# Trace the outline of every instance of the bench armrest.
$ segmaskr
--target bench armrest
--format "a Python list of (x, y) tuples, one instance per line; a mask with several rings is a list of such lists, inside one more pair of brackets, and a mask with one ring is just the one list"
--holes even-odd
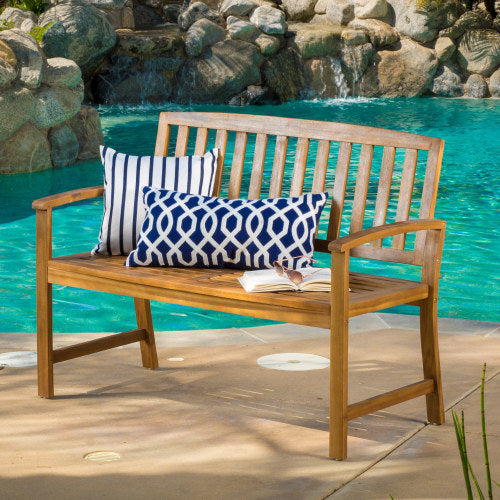
[(82, 188), (49, 196), (35, 200), (32, 204), (32, 208), (38, 210), (46, 210), (74, 202), (101, 196), (104, 191), (104, 186), (96, 186), (94, 187)]
[(353, 248), (373, 241), (403, 233), (413, 232), (425, 230), (436, 230), (445, 229), (446, 223), (445, 221), (433, 219), (421, 219), (421, 220), (397, 222), (371, 228), (351, 234), (333, 241), (328, 244), (328, 251), (339, 253), (344, 252)]

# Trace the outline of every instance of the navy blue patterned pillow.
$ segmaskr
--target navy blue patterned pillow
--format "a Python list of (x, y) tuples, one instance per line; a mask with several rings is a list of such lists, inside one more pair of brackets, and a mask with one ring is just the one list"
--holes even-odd
[[(148, 211), (135, 250), (131, 252), (125, 263), (126, 266), (179, 266), (202, 267), (228, 267), (244, 269), (270, 268), (275, 260), (304, 256), (312, 257), (314, 238), (321, 211), (328, 197), (326, 193), (304, 195), (292, 198), (281, 198), (257, 200), (226, 199), (181, 193), (174, 191), (144, 187), (144, 203)], [(308, 259), (295, 259), (292, 263), (299, 268), (308, 264)]]

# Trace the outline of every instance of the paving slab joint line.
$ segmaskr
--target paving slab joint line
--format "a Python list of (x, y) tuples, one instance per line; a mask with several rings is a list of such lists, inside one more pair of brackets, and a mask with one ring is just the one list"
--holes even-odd
[[(395, 443), (393, 447), (383, 454), (376, 458), (352, 477), (339, 486), (330, 491), (330, 492), (321, 498), (321, 500), (327, 500), (331, 498), (344, 487), (352, 482), (386, 458), (421, 431), (428, 426), (433, 425), (433, 424), (426, 422), (404, 436), (400, 440)], [(475, 385), (468, 391), (464, 393), (446, 407), (444, 412), (450, 412), (451, 409), (459, 403), (464, 400), (481, 387), (481, 381)], [(489, 382), (500, 374), (500, 369), (485, 379), (485, 384)]]

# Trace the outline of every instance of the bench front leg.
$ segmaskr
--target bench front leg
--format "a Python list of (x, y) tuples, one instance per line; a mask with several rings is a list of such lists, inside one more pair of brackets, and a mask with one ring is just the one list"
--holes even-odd
[(155, 341), (150, 305), (150, 301), (145, 299), (134, 298), (134, 302), (136, 315), (137, 324), (138, 328), (146, 331), (146, 338), (140, 342), (141, 355), (142, 359), (142, 363), (145, 368), (154, 369), (158, 369), (158, 360)]
[(343, 252), (333, 252), (332, 253), (332, 263), (331, 268), (332, 272), (331, 311), (330, 356), (330, 425), (329, 453), (330, 457), (339, 460), (347, 459), (348, 391), (348, 353), (349, 289), (349, 251)]
[(37, 355), (38, 377), (38, 393), (41, 398), (52, 398), (54, 394), (53, 365), (52, 295), (52, 284), (48, 282), (48, 263), (52, 255), (52, 231), (51, 224), (52, 212), (50, 208), (46, 210), (37, 210), (36, 215), (36, 293), (37, 315)]

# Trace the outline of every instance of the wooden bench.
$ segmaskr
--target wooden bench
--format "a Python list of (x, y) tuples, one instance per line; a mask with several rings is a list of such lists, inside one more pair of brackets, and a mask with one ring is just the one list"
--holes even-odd
[[(32, 204), (36, 210), (38, 378), (39, 396), (53, 398), (53, 364), (134, 342), (140, 342), (143, 366), (154, 370), (158, 364), (149, 300), (154, 300), (256, 317), (330, 329), (330, 457), (344, 460), (347, 455), (347, 421), (416, 397), (426, 395), (428, 421), (438, 425), (444, 421), (437, 329), (437, 306), (439, 273), (446, 222), (433, 220), (444, 141), (408, 133), (354, 125), (297, 119), (231, 114), (188, 112), (165, 112), (160, 115), (155, 155), (167, 156), (169, 142), (175, 143), (175, 156), (184, 156), (195, 139), (194, 154), (201, 154), (215, 146), (220, 152), (215, 191), (229, 198), (238, 198), (244, 189), (249, 199), (301, 195), (305, 183), (312, 192), (330, 191), (331, 206), (326, 234), (315, 239), (315, 251), (331, 254), (333, 288), (330, 292), (295, 293), (291, 292), (247, 294), (235, 279), (242, 272), (231, 269), (165, 268), (125, 268), (124, 257), (92, 256), (88, 253), (52, 258), (52, 208), (80, 200), (101, 196), (104, 187), (85, 188), (39, 199)], [(423, 379), (411, 384), (357, 403), (348, 404), (348, 318), (402, 304), (419, 306)], [(52, 326), (52, 283), (134, 297), (137, 329), (63, 348), (53, 349)], [(350, 256), (421, 266), (421, 279), (417, 281), (349, 272)], [(315, 156), (314, 175), (305, 172), (309, 153)], [(340, 226), (348, 228), (348, 235), (339, 238)], [(254, 153), (251, 161), (244, 161), (250, 150)], [(394, 221), (389, 223), (388, 212)]]

